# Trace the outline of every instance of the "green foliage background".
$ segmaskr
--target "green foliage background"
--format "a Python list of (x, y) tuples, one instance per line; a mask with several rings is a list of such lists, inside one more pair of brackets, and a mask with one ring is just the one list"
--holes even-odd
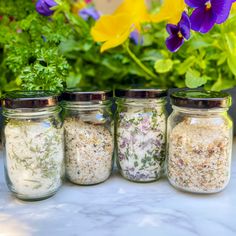
[(99, 52), (100, 46), (93, 41), (90, 35), (90, 29), (94, 22), (91, 18), (87, 23), (78, 16), (71, 13), (69, 0), (64, 0), (57, 8), (52, 18), (41, 16), (35, 10), (35, 4), (30, 0), (9, 0), (0, 2), (0, 96), (3, 91), (18, 89), (33, 90), (43, 89), (59, 92), (66, 88), (82, 87), (92, 89), (109, 89), (134, 86), (151, 87), (188, 87), (192, 88), (203, 86), (208, 89), (221, 90), (236, 86), (236, 15), (232, 14), (229, 20), (222, 25), (215, 27), (210, 33), (203, 35), (194, 32), (191, 39), (177, 52), (173, 54), (167, 51), (165, 45), (166, 33), (164, 24), (148, 24), (143, 26), (143, 32), (144, 44), (137, 46), (131, 42), (127, 43), (130, 49), (142, 63), (146, 66), (155, 74), (155, 78), (151, 78), (131, 57), (127, 52), (126, 48), (121, 46), (104, 53)]

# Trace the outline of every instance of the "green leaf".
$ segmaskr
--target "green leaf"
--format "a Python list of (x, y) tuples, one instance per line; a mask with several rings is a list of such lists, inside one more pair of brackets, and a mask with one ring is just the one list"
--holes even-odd
[(229, 54), (227, 60), (228, 65), (232, 73), (236, 76), (236, 52), (235, 55), (233, 55)]
[(172, 70), (173, 66), (173, 61), (170, 59), (159, 59), (161, 60), (157, 60), (155, 63), (154, 67), (157, 73), (166, 73)]
[(187, 87), (191, 88), (195, 88), (199, 87), (203, 85), (207, 82), (207, 77), (203, 76), (204, 77), (201, 77), (199, 72), (195, 70), (188, 70), (186, 74), (186, 77), (185, 82)]
[(230, 33), (229, 33), (225, 35), (227, 46), (227, 62), (230, 69), (233, 74), (236, 75), (236, 34), (232, 32)]
[(79, 74), (70, 73), (70, 74), (66, 80), (67, 88), (76, 88), (80, 82), (81, 78), (81, 75)]
[(159, 52), (157, 51), (159, 50), (152, 49), (150, 50), (145, 50), (141, 58), (141, 61), (157, 61), (155, 60), (163, 59), (163, 55)]
[(226, 53), (223, 53), (219, 55), (218, 58), (219, 58), (217, 62), (217, 66), (219, 66), (223, 64), (223, 62), (224, 64), (227, 59), (227, 57)]
[(181, 75), (185, 74), (194, 63), (195, 63), (196, 59), (194, 56), (192, 56), (188, 57), (185, 61), (184, 59), (184, 62), (177, 67), (177, 71), (179, 75)]
[(236, 81), (234, 80), (230, 80), (224, 79), (220, 76), (217, 80), (213, 85), (211, 89), (215, 91), (219, 91), (228, 89), (234, 87), (236, 85)]

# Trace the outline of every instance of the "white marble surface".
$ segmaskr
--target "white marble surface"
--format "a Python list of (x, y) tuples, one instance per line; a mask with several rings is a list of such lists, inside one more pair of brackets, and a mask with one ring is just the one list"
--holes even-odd
[(5, 184), (3, 173), (3, 167), (2, 158), (0, 158), (0, 236), (26, 236), (30, 235), (43, 236), (61, 236), (59, 235), (72, 236), (78, 235), (85, 236), (123, 236), (127, 235), (131, 236), (135, 235), (176, 236), (190, 236), (203, 235), (209, 236), (214, 235), (231, 236), (236, 236), (236, 143), (235, 143), (231, 182), (225, 191), (214, 195), (196, 195), (188, 194), (177, 191), (171, 187), (165, 179), (155, 183), (147, 184), (137, 184), (129, 182), (123, 179), (116, 173), (105, 183), (96, 186), (88, 187), (79, 187), (68, 183), (64, 185), (57, 195), (47, 200), (39, 202), (28, 203), (18, 200), (11, 196)]

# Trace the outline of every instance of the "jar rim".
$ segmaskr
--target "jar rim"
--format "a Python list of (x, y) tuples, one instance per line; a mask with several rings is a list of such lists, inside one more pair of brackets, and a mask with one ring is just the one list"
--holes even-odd
[(115, 92), (115, 96), (119, 98), (126, 98), (143, 99), (153, 99), (162, 98), (167, 96), (167, 90), (165, 89), (159, 89), (151, 88), (147, 89), (143, 88), (145, 89), (134, 89), (120, 90), (116, 90)]
[(28, 91), (21, 90), (18, 90), (14, 91), (8, 92), (3, 100), (3, 107), (9, 109), (26, 108), (24, 109), (30, 108), (28, 109), (39, 108), (43, 108), (57, 106), (58, 104), (58, 95), (55, 93), (51, 91), (42, 90)]
[(110, 100), (113, 96), (113, 95), (112, 91), (88, 91), (72, 90), (68, 90), (63, 93), (62, 94), (60, 100), (68, 102), (80, 102), (99, 101), (105, 101)]
[(205, 109), (224, 108), (228, 108), (231, 106), (232, 102), (232, 98), (229, 93), (223, 92), (214, 91), (198, 90), (181, 90), (171, 94), (170, 97), (171, 104), (175, 106), (180, 107), (199, 109)]

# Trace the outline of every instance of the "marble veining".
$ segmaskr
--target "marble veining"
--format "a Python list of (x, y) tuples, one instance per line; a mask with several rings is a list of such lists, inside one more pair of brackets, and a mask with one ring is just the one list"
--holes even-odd
[(236, 141), (234, 147), (234, 153), (231, 182), (225, 191), (214, 195), (200, 195), (188, 194), (177, 191), (169, 185), (166, 179), (163, 179), (158, 182), (147, 184), (138, 184), (129, 182), (123, 179), (115, 172), (107, 182), (99, 185), (88, 187), (81, 187), (66, 183), (54, 197), (40, 202), (25, 202), (18, 200), (11, 195), (6, 186), (3, 171), (3, 159), (1, 155), (0, 160), (0, 236), (23, 236), (34, 235), (39, 236), (56, 235), (75, 236), (79, 235), (84, 236), (123, 236), (127, 235), (131, 236), (135, 235), (156, 236), (202, 236), (220, 235), (229, 236), (236, 236), (236, 226), (235, 222), (236, 210)]

